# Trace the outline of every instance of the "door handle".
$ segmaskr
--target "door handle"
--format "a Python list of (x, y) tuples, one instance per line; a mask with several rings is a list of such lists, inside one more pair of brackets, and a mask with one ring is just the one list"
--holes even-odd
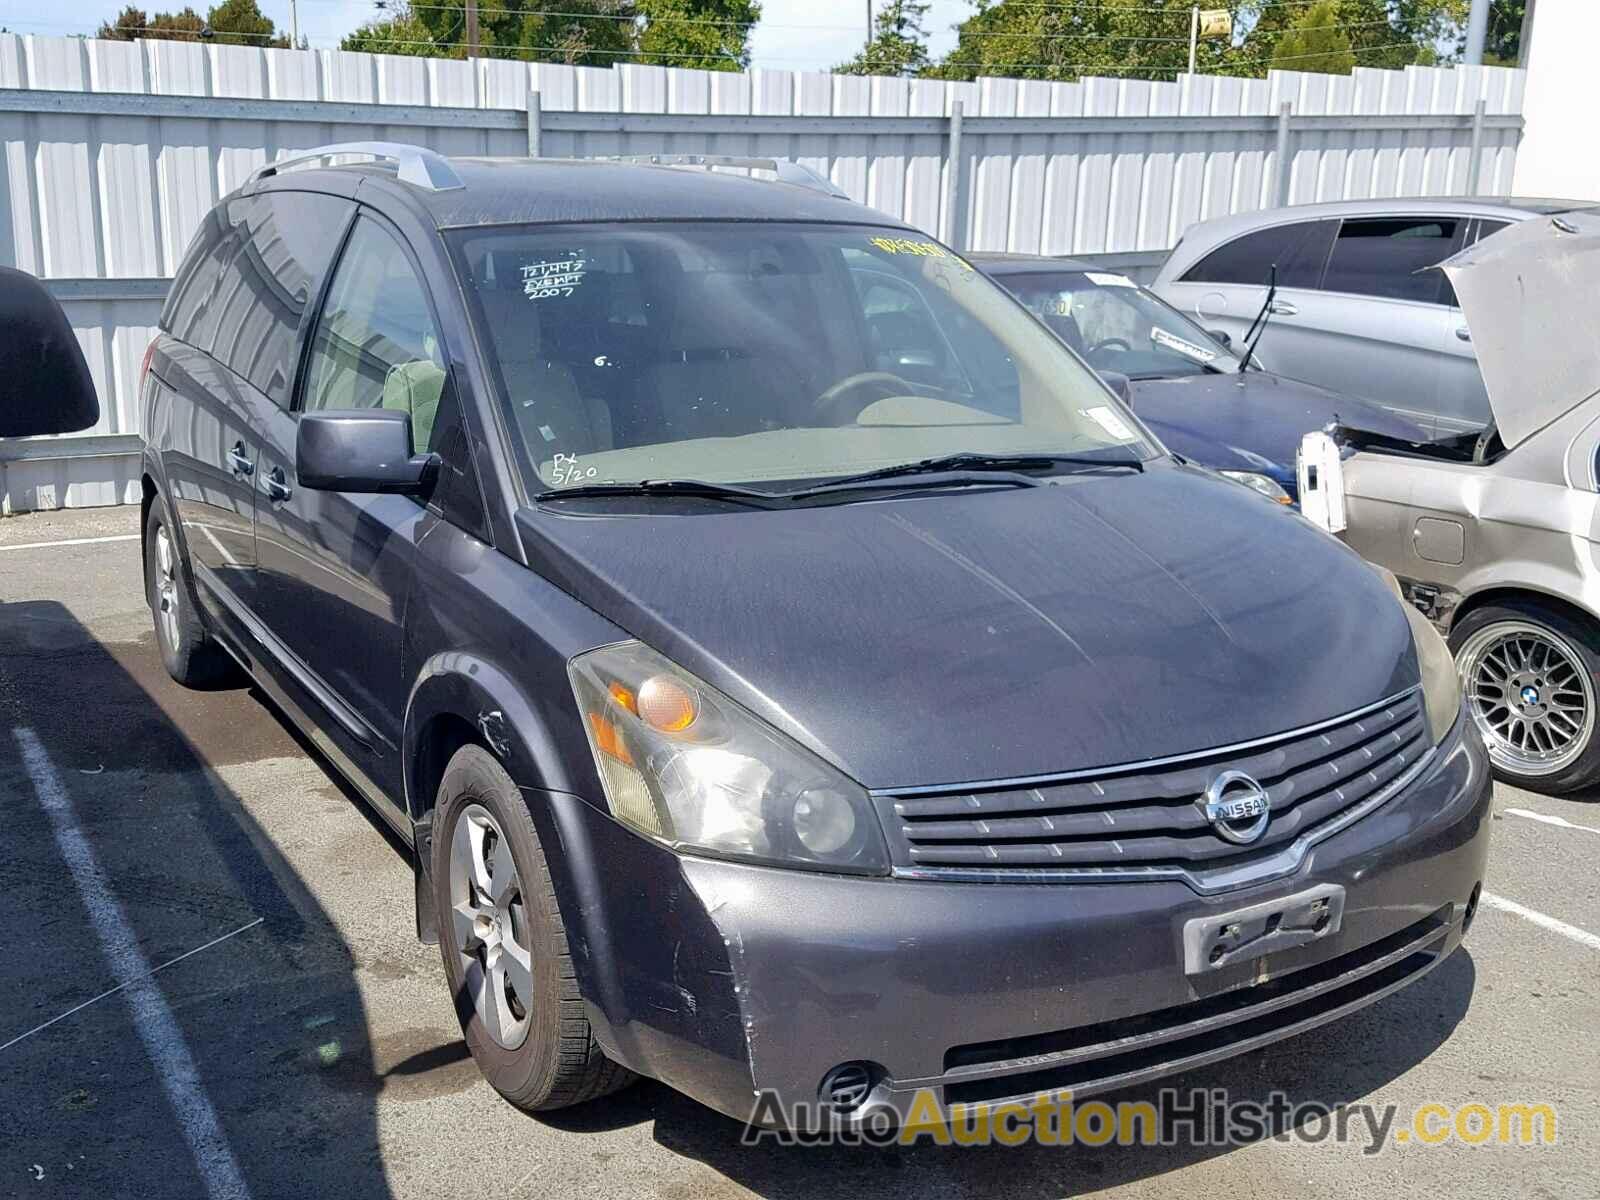
[(285, 474), (281, 468), (275, 467), (267, 476), (265, 482), (265, 491), (270, 501), (275, 502), (287, 501), (292, 496), (292, 490), (287, 483)]
[(1462, 325), (1455, 328), (1455, 335), (1458, 340), (1465, 342), (1471, 342), (1472, 338), (1468, 326)]
[(1287, 301), (1278, 299), (1274, 299), (1270, 307), (1270, 312), (1276, 315), (1290, 316), (1297, 315), (1299, 310), (1295, 305)]
[(228, 459), (233, 471), (237, 475), (250, 476), (254, 471), (254, 465), (248, 457), (244, 443), (240, 441), (235, 443), (228, 453)]

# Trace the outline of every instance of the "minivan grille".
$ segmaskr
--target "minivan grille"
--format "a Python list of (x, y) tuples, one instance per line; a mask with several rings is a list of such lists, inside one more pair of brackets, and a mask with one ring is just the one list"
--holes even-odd
[[(1415, 691), (1308, 732), (1292, 733), (1231, 752), (1205, 753), (1153, 768), (1126, 767), (1023, 787), (879, 796), (897, 867), (936, 870), (941, 874), (1015, 872), (1020, 876), (1046, 869), (1085, 871), (1168, 867), (1194, 871), (1236, 866), (1281, 850), (1285, 845), (1336, 822), (1399, 778), (1424, 757), (1430, 747), (1419, 693)], [(1244, 771), (1267, 790), (1271, 815), (1265, 832), (1247, 846), (1226, 840), (1209, 823), (1199, 802), (1205, 787), (1223, 771)]]

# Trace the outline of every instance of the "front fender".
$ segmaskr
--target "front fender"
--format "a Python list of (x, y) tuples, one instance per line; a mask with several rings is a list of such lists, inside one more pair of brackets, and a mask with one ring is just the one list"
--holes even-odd
[(434, 719), (443, 716), (459, 717), (471, 723), (520, 788), (544, 791), (577, 792), (585, 783), (573, 777), (559, 743), (539, 709), (500, 665), (478, 654), (450, 650), (431, 656), (421, 667), (408, 700), (402, 736), (406, 805), (412, 820), (420, 820), (433, 801), (431, 796), (424, 795), (418, 779), (422, 739)]

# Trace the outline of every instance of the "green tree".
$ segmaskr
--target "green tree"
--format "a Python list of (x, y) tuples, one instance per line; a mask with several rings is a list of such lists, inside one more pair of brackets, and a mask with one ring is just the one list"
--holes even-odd
[[(1068, 80), (1087, 75), (1126, 75), (1142, 79), (1170, 78), (1187, 69), (1191, 0), (1066, 0), (1051, 5), (1024, 0), (970, 0), (977, 11), (957, 27), (958, 44), (944, 60), (923, 73), (934, 77), (968, 79), (981, 75)], [(1197, 71), (1216, 71), (1233, 51), (1226, 39), (1204, 39), (1197, 46)], [(1226, 8), (1238, 18), (1252, 7), (1243, 0), (1222, 0), (1207, 7)]]
[(749, 33), (761, 16), (761, 5), (755, 0), (636, 0), (642, 23), (636, 36), (640, 56), (632, 61), (699, 69), (741, 71), (749, 66)]
[(890, 0), (875, 16), (875, 35), (855, 58), (833, 69), (835, 73), (861, 75), (916, 75), (930, 66), (926, 35), (922, 25), (931, 4), (917, 0)]
[[(1346, 34), (1357, 66), (1395, 69), (1418, 63), (1431, 64), (1438, 61), (1437, 46), (1450, 44), (1462, 26), (1469, 0), (1331, 0), (1333, 15), (1331, 22)], [(1278, 0), (1254, 0), (1244, 6), (1243, 18), (1249, 32), (1232, 58), (1232, 73), (1262, 76), (1275, 65), (1287, 70), (1306, 69), (1297, 62), (1274, 62), (1285, 55), (1280, 45), (1301, 21), (1304, 6), (1292, 6)]]
[(1348, 34), (1337, 24), (1335, 7), (1331, 0), (1324, 0), (1307, 8), (1276, 44), (1274, 55), (1284, 69), (1331, 74), (1349, 74), (1357, 64)]
[(345, 36), (340, 43), (341, 50), (423, 57), (448, 57), (450, 52), (436, 44), (432, 30), (407, 7), (401, 7), (389, 18), (364, 24)]
[(176, 12), (150, 14), (132, 5), (125, 7), (113, 21), (103, 23), (96, 35), (101, 38), (129, 41), (145, 38), (189, 41), (214, 40), (221, 43), (259, 46), (288, 47), (288, 38), (278, 34), (273, 22), (261, 13), (257, 0), (223, 0), (210, 9), (204, 20), (191, 6)]

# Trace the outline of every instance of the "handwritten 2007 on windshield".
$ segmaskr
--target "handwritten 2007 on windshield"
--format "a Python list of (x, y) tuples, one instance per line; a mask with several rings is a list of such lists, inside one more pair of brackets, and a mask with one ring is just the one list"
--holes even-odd
[(570, 297), (581, 283), (584, 277), (586, 261), (583, 257), (572, 257), (567, 259), (526, 264), (521, 268), (525, 296), (534, 300), (557, 297)]

